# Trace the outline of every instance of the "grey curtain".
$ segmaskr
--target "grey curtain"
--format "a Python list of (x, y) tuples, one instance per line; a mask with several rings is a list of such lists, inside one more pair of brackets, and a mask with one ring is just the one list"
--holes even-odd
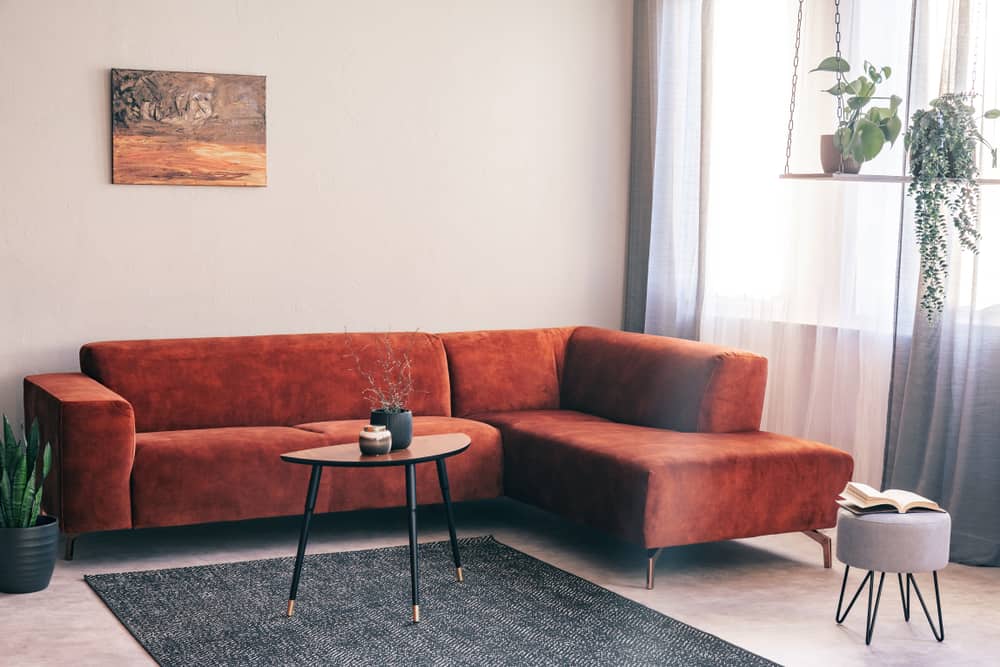
[[(953, 249), (946, 310), (932, 323), (917, 308), (919, 266), (914, 247), (912, 203), (908, 202), (904, 220), (896, 346), (883, 487), (910, 489), (936, 500), (952, 514), (953, 526), (951, 557), (954, 561), (982, 565), (1000, 565), (1000, 360), (1000, 307), (985, 308), (977, 304), (978, 261), (995, 261), (996, 256), (986, 259)], [(913, 101), (922, 105), (939, 92), (969, 90), (969, 0), (952, 0), (951, 28), (938, 86), (914, 81)], [(984, 191), (982, 231), (987, 240), (1000, 233), (996, 212), (1000, 207), (1000, 197)], [(918, 40), (926, 38), (928, 25), (918, 29)], [(916, 62), (913, 71), (921, 71), (921, 63)]]
[(711, 10), (711, 0), (634, 0), (632, 124), (629, 223), (624, 320), (625, 329), (693, 339), (697, 337), (702, 288), (703, 205), (707, 192), (703, 186), (705, 165), (702, 157), (708, 134), (703, 116), (708, 46), (705, 36)]

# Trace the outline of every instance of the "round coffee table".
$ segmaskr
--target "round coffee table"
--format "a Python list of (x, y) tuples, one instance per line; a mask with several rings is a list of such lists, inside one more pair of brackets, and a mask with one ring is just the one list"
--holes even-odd
[(417, 510), (415, 464), (435, 461), (442, 495), (446, 509), (451, 544), (458, 582), (464, 581), (454, 522), (445, 459), (467, 450), (472, 440), (463, 432), (414, 437), (410, 446), (406, 449), (392, 451), (384, 455), (363, 455), (356, 442), (297, 451), (280, 455), (283, 461), (308, 465), (312, 467), (287, 609), (288, 617), (293, 614), (309, 530), (323, 467), (362, 467), (371, 468), (391, 466), (405, 466), (407, 506), (409, 511), (409, 550), (410, 556), (413, 622), (420, 622), (419, 597), (419, 575), (416, 514)]

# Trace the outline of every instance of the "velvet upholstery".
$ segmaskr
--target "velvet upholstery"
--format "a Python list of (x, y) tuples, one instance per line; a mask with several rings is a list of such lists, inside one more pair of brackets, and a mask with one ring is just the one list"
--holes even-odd
[(458, 417), (488, 410), (550, 409), (560, 407), (560, 381), (564, 363), (566, 344), (573, 328), (551, 328), (547, 329), (481, 331), (441, 334), (447, 356), (452, 396), (452, 413)]
[[(369, 369), (383, 353), (382, 334), (311, 334), (221, 338), (154, 340), (90, 343), (81, 349), (81, 370), (123, 396), (133, 405), (138, 432), (218, 427), (288, 425), (309, 421), (362, 418), (370, 412), (362, 393), (365, 385), (351, 352), (355, 351)], [(405, 350), (410, 356), (415, 386), (410, 407), (415, 414), (450, 416), (450, 393), (446, 358), (440, 338), (422, 333), (393, 333), (388, 336), (397, 350)]]
[[(392, 334), (390, 340), (411, 357), (416, 390), (411, 400), (415, 435), (463, 431), (473, 439), (469, 450), (447, 461), (454, 500), (488, 499), (504, 493), (650, 548), (833, 526), (836, 507), (832, 500), (850, 477), (853, 465), (849, 455), (825, 445), (758, 431), (766, 378), (766, 360), (756, 355), (691, 341), (581, 327), (442, 334)], [(381, 351), (381, 335), (366, 334), (301, 335), (92, 343), (80, 350), (83, 372), (31, 376), (25, 379), (25, 417), (36, 417), (55, 450), (55, 466), (47, 484), (46, 506), (70, 533), (300, 514), (310, 469), (280, 462), (282, 452), (353, 441), (369, 415), (352, 350), (369, 366)], [(322, 512), (405, 505), (404, 478), (399, 469), (333, 469), (325, 471), (316, 510)], [(434, 465), (417, 465), (419, 502), (441, 502)]]
[(762, 356), (699, 342), (581, 326), (573, 332), (567, 345), (561, 404), (563, 408), (589, 413), (624, 423), (689, 432), (721, 433), (757, 430), (760, 424), (767, 374), (767, 360)]
[[(279, 427), (238, 427), (141, 433), (137, 435), (133, 481), (134, 527), (180, 525), (203, 522), (301, 514), (310, 471), (309, 466), (285, 463), (278, 458), (284, 452), (354, 441), (367, 419), (304, 424), (301, 428)], [(497, 497), (501, 492), (502, 457), (499, 432), (488, 424), (444, 417), (414, 417), (414, 434), (419, 435), (462, 431), (473, 439), (469, 450), (448, 460), (449, 477), (455, 501)], [(402, 468), (367, 469), (329, 468), (324, 471), (315, 511), (324, 512), (391, 507), (405, 505), (405, 483)], [(419, 503), (442, 502), (435, 467), (433, 463), (417, 465)]]
[(833, 500), (851, 477), (854, 462), (848, 454), (826, 445), (765, 432), (717, 433), (686, 433), (619, 423), (576, 411), (550, 410), (478, 414), (475, 418), (499, 426), (504, 438), (505, 494), (650, 548), (828, 527), (835, 525), (837, 507)]
[(74, 533), (127, 528), (132, 527), (130, 478), (135, 450), (135, 423), (131, 404), (104, 386), (79, 372), (27, 376), (24, 381), (25, 418), (28, 424), (38, 418), (42, 441), (52, 444), (53, 462), (43, 497), (45, 511), (59, 518), (62, 531)]

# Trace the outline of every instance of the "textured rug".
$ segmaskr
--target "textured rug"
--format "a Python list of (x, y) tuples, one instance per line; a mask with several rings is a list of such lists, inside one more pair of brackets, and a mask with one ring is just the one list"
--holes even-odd
[(465, 582), (456, 582), (448, 542), (421, 544), (421, 623), (410, 624), (410, 589), (408, 551), (406, 546), (306, 556), (294, 617), (284, 614), (294, 559), (284, 558), (171, 569), (86, 576), (86, 581), (145, 649), (163, 665), (774, 665), (767, 660), (486, 537), (460, 540)]

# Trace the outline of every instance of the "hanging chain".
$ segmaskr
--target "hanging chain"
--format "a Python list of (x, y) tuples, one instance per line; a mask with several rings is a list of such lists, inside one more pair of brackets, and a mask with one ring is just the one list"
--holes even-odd
[(790, 173), (790, 162), (794, 124), (794, 114), (796, 102), (796, 96), (798, 76), (802, 21), (803, 17), (803, 4), (804, 0), (799, 0), (794, 48), (793, 67), (793, 72), (791, 82), (791, 95), (789, 105), (789, 117), (787, 129), (787, 134), (784, 174)]
[(971, 83), (970, 90), (971, 98), (974, 100), (977, 80), (978, 61), (980, 45), (980, 35), (977, 28), (981, 21), (982, 6), (981, 2), (976, 1), (975, 6), (976, 12), (970, 28), (975, 34), (973, 45), (973, 49), (971, 69)]
[[(834, 22), (835, 24), (835, 56), (838, 60), (841, 59), (841, 32), (840, 27), (841, 21), (840, 4), (840, 0), (834, 0), (835, 10)], [(838, 129), (844, 121), (844, 111), (843, 96), (838, 94), (837, 99), (837, 109)], [(836, 82), (840, 88), (845, 82), (845, 76), (838, 68), (836, 75)]]

